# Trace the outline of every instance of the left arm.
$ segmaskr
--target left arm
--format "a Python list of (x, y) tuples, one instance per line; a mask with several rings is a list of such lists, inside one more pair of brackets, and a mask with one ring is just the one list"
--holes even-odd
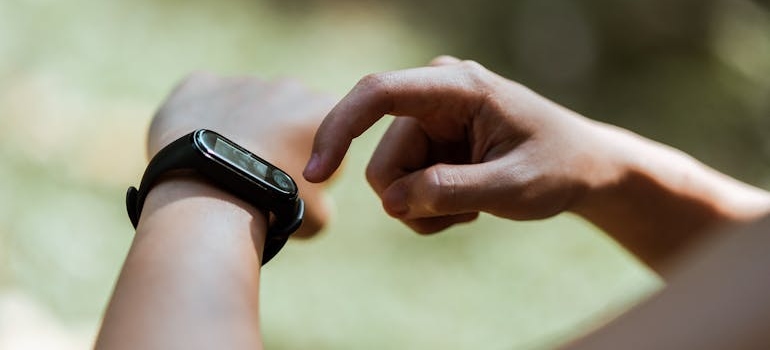
[[(262, 345), (259, 330), (259, 287), (260, 265), (267, 226), (266, 214), (235, 196), (216, 187), (203, 178), (190, 174), (169, 174), (149, 190), (134, 239), (104, 318), (95, 348), (158, 349), (182, 348), (187, 349), (260, 349)], [(328, 220), (328, 201), (323, 198), (325, 184), (312, 184), (301, 179), (301, 170), (310, 153), (312, 136), (323, 117), (333, 104), (333, 100), (327, 96), (309, 91), (298, 83), (288, 81), (270, 82), (250, 77), (221, 77), (205, 73), (198, 73), (190, 76), (175, 89), (158, 111), (149, 130), (148, 153), (151, 157), (167, 144), (196, 129), (203, 128), (214, 130), (279, 167), (293, 177), (306, 204), (303, 224), (294, 236), (308, 237), (318, 232)]]
[(188, 349), (256, 349), (261, 348), (258, 307), (260, 264), (266, 229), (264, 214), (239, 199), (196, 178), (187, 176), (167, 179), (154, 187), (148, 195), (134, 241), (128, 255), (103, 322), (96, 348), (117, 349), (183, 348)]

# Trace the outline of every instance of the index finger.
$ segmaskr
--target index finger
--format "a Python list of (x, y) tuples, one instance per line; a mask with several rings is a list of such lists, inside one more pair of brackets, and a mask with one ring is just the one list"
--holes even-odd
[(321, 124), (315, 136), (311, 158), (304, 172), (304, 177), (310, 182), (320, 182), (326, 180), (339, 166), (353, 139), (359, 136), (386, 114), (398, 116), (407, 115), (428, 123), (437, 118), (451, 118), (458, 126), (453, 130), (450, 123), (444, 124), (447, 133), (464, 133), (464, 118), (469, 118), (481, 105), (486, 94), (480, 83), (482, 75), (487, 71), (477, 63), (470, 61), (464, 61), (460, 63), (435, 67), (427, 67), (367, 75), (334, 107)]

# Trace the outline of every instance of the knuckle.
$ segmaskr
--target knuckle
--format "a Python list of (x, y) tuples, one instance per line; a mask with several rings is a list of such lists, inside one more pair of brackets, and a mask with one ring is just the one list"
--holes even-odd
[(464, 60), (459, 63), (459, 67), (468, 75), (472, 77), (477, 78), (485, 77), (487, 71), (485, 67), (477, 62), (472, 60)]
[(373, 73), (367, 75), (360, 79), (356, 86), (356, 89), (366, 92), (373, 93), (380, 93), (385, 91), (385, 84), (387, 80), (384, 73)]
[(472, 72), (479, 72), (485, 70), (485, 68), (481, 64), (476, 61), (472, 60), (462, 60), (459, 64), (461, 68), (462, 68), (467, 71)]
[(467, 84), (472, 87), (472, 91), (475, 91), (476, 102), (469, 113), (476, 115), (490, 102), (490, 96), (494, 94), (495, 86), (494, 74), (487, 70), (484, 66), (473, 60), (464, 60), (457, 64)]
[(452, 212), (456, 206), (456, 188), (458, 179), (453, 172), (442, 166), (435, 166), (426, 170), (424, 179), (425, 187), (423, 193), (423, 201), (426, 211), (432, 214), (442, 214)]
[(382, 114), (385, 114), (392, 109), (394, 101), (392, 91), (393, 87), (388, 83), (392, 81), (391, 73), (375, 73), (364, 76), (355, 86), (349, 95), (355, 95), (357, 100), (362, 101), (369, 106), (377, 110)]
[(475, 61), (469, 60), (465, 60), (457, 64), (462, 73), (465, 78), (477, 89), (485, 90), (489, 87), (490, 83), (490, 75), (488, 70), (482, 65)]
[(461, 62), (458, 59), (452, 56), (446, 55), (441, 55), (432, 59), (429, 64), (433, 66), (448, 65), (457, 63)]

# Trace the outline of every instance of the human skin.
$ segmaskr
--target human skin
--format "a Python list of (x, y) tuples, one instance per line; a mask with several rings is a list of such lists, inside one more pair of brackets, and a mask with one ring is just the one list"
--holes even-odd
[(175, 88), (154, 116), (148, 135), (147, 150), (149, 158), (164, 146), (195, 129), (208, 128), (223, 135), (282, 169), (294, 178), (306, 206), (306, 210), (302, 226), (291, 237), (310, 237), (317, 233), (329, 219), (331, 201), (324, 191), (325, 185), (314, 184), (304, 180), (301, 175), (304, 164), (309, 157), (314, 134), (323, 117), (331, 108), (336, 100), (331, 95), (310, 90), (298, 81), (290, 79), (269, 81), (251, 76), (224, 77), (204, 72), (198, 72), (190, 75)]
[[(672, 257), (704, 236), (709, 226), (750, 220), (766, 212), (767, 194), (715, 172), (679, 152), (613, 127), (590, 121), (472, 63), (441, 57), (431, 67), (392, 76), (385, 74), (369, 76), (330, 113), (316, 136), (313, 160), (304, 172), (310, 181), (327, 179), (339, 164), (350, 142), (384, 113), (409, 114), (415, 118), (398, 118), (387, 132), (366, 172), (370, 182), (382, 198), (387, 211), (424, 234), (474, 219), (482, 211), (517, 220), (547, 217), (568, 210), (575, 211), (607, 230), (636, 253), (660, 252), (653, 244), (664, 244), (663, 253), (646, 255), (649, 263)], [(188, 173), (169, 175), (149, 192), (135, 237), (103, 321), (96, 348), (161, 349), (262, 348), (259, 326), (259, 276), (266, 224), (264, 213), (196, 176)], [(770, 224), (764, 220), (746, 232), (724, 231), (714, 243), (685, 258), (667, 276), (670, 284), (659, 295), (600, 330), (576, 342), (568, 349), (678, 349), (683, 348), (720, 349), (733, 344), (766, 349), (770, 342), (761, 326), (770, 321), (766, 296), (770, 288), (763, 278), (770, 262), (765, 250)], [(322, 185), (314, 187), (298, 179), (304, 161), (309, 155), (311, 134), (331, 105), (331, 101), (294, 84), (266, 82), (255, 78), (224, 78), (200, 73), (184, 81), (161, 107), (150, 130), (147, 149), (150, 155), (192, 129), (211, 127), (288, 171), (306, 190), (302, 193), (318, 223), (303, 227), (310, 236), (327, 220)], [(461, 123), (443, 123), (446, 115), (455, 116)], [(384, 100), (369, 106), (367, 100), (378, 96)], [(649, 231), (658, 228), (672, 234), (668, 236)], [(496, 102), (477, 102), (486, 98), (500, 96)], [(692, 236), (674, 229), (695, 229)], [(618, 217), (602, 218), (602, 209)], [(661, 220), (645, 224), (651, 216)], [(641, 225), (632, 230), (625, 225)]]
[(266, 229), (264, 214), (229, 194), (221, 191), (194, 177), (173, 177), (159, 183), (148, 195), (136, 234), (102, 323), (95, 349), (221, 349), (261, 348), (258, 301), (261, 253), (263, 248)]
[(770, 278), (767, 278), (770, 267), (770, 255), (766, 252), (770, 244), (770, 216), (758, 221), (744, 225), (725, 228), (678, 259), (670, 271), (667, 286), (655, 295), (601, 328), (565, 346), (562, 350), (612, 350), (616, 349), (639, 350), (653, 349), (666, 350), (692, 349), (707, 350), (738, 349), (770, 349), (770, 334), (767, 330), (770, 320)]
[(594, 332), (565, 346), (564, 350), (603, 349), (765, 349), (770, 346), (766, 325), (770, 323), (770, 279), (766, 278), (770, 263), (770, 217), (756, 222), (770, 209), (770, 194), (720, 174), (679, 151), (641, 137), (626, 130), (589, 120), (489, 71), (476, 63), (443, 56), (432, 61), (432, 67), (373, 74), (364, 78), (332, 110), (316, 133), (313, 153), (303, 175), (310, 181), (322, 181), (333, 173), (352, 141), (386, 113), (397, 117), (382, 138), (366, 170), (367, 179), (382, 200), (385, 211), (421, 234), (435, 233), (453, 225), (474, 220), (480, 211), (515, 220), (541, 219), (568, 211), (578, 214), (603, 229), (665, 278), (668, 286), (648, 300)]
[[(259, 328), (259, 288), (260, 264), (267, 226), (265, 213), (187, 171), (168, 175), (149, 191), (133, 241), (104, 318), (96, 344), (99, 349), (257, 349), (263, 345)], [(299, 232), (307, 237), (315, 234), (328, 220), (328, 201), (323, 198), (323, 185), (306, 183), (299, 175), (309, 154), (313, 132), (334, 103), (329, 97), (308, 90), (297, 83), (285, 81), (270, 82), (251, 77), (226, 78), (199, 72), (182, 82), (167, 99), (154, 118), (148, 137), (148, 153), (151, 157), (167, 144), (195, 129), (206, 128), (217, 131), (283, 169), (294, 177), (306, 202), (307, 216)]]
[(353, 138), (358, 137), (386, 113), (397, 117), (382, 138), (372, 157), (366, 173), (369, 182), (382, 201), (385, 211), (419, 233), (435, 233), (455, 224), (473, 221), (481, 211), (512, 220), (544, 219), (566, 211), (576, 213), (604, 230), (648, 265), (663, 274), (667, 261), (703, 237), (708, 230), (723, 224), (750, 221), (768, 212), (770, 201), (768, 193), (720, 174), (679, 151), (643, 138), (628, 131), (591, 120), (550, 101), (521, 85), (495, 74), (477, 63), (444, 56), (438, 58), (428, 67), (373, 74), (364, 77), (334, 108), (324, 120), (316, 135), (311, 158), (303, 174), (311, 182), (323, 181), (332, 175), (342, 160)]

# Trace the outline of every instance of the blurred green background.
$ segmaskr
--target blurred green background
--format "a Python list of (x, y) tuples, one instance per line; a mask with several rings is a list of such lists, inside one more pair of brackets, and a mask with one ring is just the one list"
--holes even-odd
[[(337, 0), (182, 1), (0, 0), (0, 349), (72, 349), (89, 347), (133, 233), (122, 204), (126, 186), (137, 182), (144, 167), (144, 132), (154, 111), (171, 87), (188, 72), (203, 69), (221, 73), (298, 78), (317, 89), (343, 94), (364, 74), (422, 65), (436, 55), (445, 53), (472, 59), (590, 117), (614, 123), (683, 149), (725, 173), (766, 188), (770, 185), (770, 15), (767, 4), (745, 0), (609, 1), (398, 0), (389, 2)], [(568, 214), (542, 222), (516, 223), (485, 216), (477, 222), (430, 237), (418, 237), (384, 214), (362, 175), (367, 159), (387, 123), (387, 119), (354, 143), (346, 172), (332, 188), (337, 204), (335, 222), (316, 240), (292, 243), (263, 271), (262, 314), (265, 343), (271, 349), (535, 349), (552, 347), (595, 327), (661, 286), (659, 280), (595, 228)]]

